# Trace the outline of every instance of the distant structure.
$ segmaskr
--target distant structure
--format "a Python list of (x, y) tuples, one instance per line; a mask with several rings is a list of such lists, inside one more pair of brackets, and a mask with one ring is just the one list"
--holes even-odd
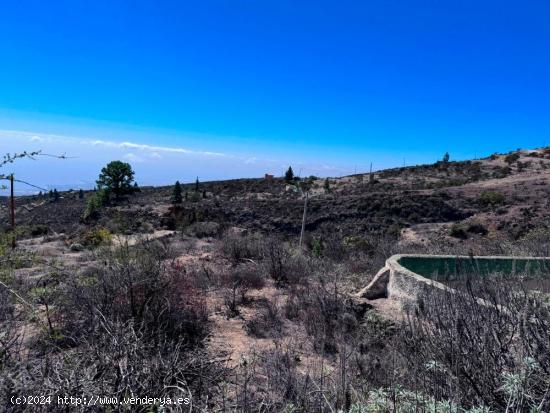
[(264, 178), (267, 181), (273, 181), (274, 177), (274, 175), (272, 174), (265, 173)]

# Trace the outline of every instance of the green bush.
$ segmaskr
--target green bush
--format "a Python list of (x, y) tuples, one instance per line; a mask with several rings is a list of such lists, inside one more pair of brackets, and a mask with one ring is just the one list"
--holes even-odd
[(461, 239), (465, 239), (468, 237), (467, 230), (467, 225), (466, 225), (462, 223), (456, 223), (451, 226), (451, 228), (449, 234), (453, 237)]
[(96, 227), (87, 232), (84, 237), (84, 244), (89, 246), (96, 247), (103, 245), (107, 245), (111, 243), (112, 239), (112, 234), (106, 228), (100, 227)]
[(505, 198), (503, 194), (499, 192), (495, 191), (483, 191), (480, 195), (478, 200), (482, 204), (487, 206), (489, 205), (493, 206), (496, 205), (501, 204), (504, 202)]
[(513, 154), (508, 154), (504, 159), (505, 162), (509, 164), (511, 164), (517, 161), (520, 157), (521, 156), (517, 153), (511, 153)]
[(201, 193), (196, 191), (195, 191), (191, 193), (188, 198), (190, 202), (199, 202), (201, 199)]
[(88, 221), (88, 220), (97, 218), (102, 207), (108, 203), (109, 198), (109, 194), (107, 190), (103, 189), (97, 191), (93, 196), (88, 199), (86, 208), (84, 212), (82, 217), (84, 221)]
[(468, 234), (474, 234), (485, 235), (489, 232), (481, 223), (477, 222), (471, 223), (456, 223), (452, 225), (449, 234), (453, 237), (461, 239), (465, 239), (468, 238)]
[(49, 232), (50, 231), (48, 226), (43, 224), (38, 224), (31, 227), (30, 230), (32, 236), (36, 236), (47, 235)]
[(486, 235), (488, 232), (484, 225), (478, 222), (475, 222), (468, 224), (468, 227), (467, 232), (482, 235)]

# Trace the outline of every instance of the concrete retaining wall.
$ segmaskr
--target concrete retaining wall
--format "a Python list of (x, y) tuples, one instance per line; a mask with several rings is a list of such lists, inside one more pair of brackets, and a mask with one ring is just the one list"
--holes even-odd
[[(367, 299), (388, 298), (398, 299), (404, 304), (411, 304), (415, 303), (420, 293), (428, 288), (445, 293), (457, 293), (455, 290), (434, 279), (452, 279), (461, 273), (473, 273), (482, 276), (492, 272), (508, 275), (544, 273), (550, 275), (550, 257), (520, 257), (498, 256), (471, 257), (465, 256), (400, 254), (391, 257), (387, 260), (384, 267), (379, 271), (371, 282), (357, 294), (358, 297)], [(423, 273), (412, 272), (411, 268)]]

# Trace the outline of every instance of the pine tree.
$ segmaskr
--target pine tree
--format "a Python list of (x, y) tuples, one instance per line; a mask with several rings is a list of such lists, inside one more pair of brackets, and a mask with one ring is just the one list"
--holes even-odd
[(172, 199), (172, 203), (175, 204), (181, 204), (183, 200), (182, 197), (182, 190), (181, 185), (179, 181), (176, 181), (176, 182), (173, 189)]
[(326, 192), (330, 191), (330, 182), (328, 178), (326, 178), (324, 182), (324, 188)]
[(55, 188), (53, 191), (53, 198), (54, 202), (58, 202), (59, 198), (59, 194), (57, 190)]
[(289, 167), (285, 174), (285, 182), (290, 183), (294, 180), (294, 174), (291, 166), (289, 166)]
[(103, 168), (102, 169), (98, 179), (96, 182), (99, 189), (106, 189), (114, 194), (118, 200), (122, 195), (134, 192), (135, 188), (131, 186), (134, 182), (134, 172), (130, 164), (119, 161), (112, 161)]
[(199, 179), (197, 176), (195, 184), (195, 192), (199, 192)]
[(84, 193), (82, 189), (79, 189), (78, 197), (79, 199), (83, 199), (84, 197)]

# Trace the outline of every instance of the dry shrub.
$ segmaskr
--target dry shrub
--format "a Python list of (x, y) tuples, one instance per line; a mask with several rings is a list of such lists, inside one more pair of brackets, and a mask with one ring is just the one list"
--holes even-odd
[(290, 320), (302, 322), (311, 338), (315, 349), (324, 354), (334, 354), (338, 352), (337, 340), (354, 332), (358, 325), (358, 319), (362, 317), (366, 308), (361, 308), (353, 303), (348, 296), (340, 291), (336, 282), (326, 284), (316, 282), (310, 284), (306, 287), (298, 288), (291, 291), (283, 309), (285, 316)]
[(186, 390), (192, 391), (195, 408), (216, 392), (216, 386), (222, 376), (219, 363), (212, 361), (202, 346), (209, 328), (206, 304), (191, 280), (180, 266), (172, 266), (169, 253), (160, 243), (152, 242), (132, 247), (127, 246), (102, 252), (100, 264), (78, 275), (65, 274), (57, 278), (63, 282), (56, 288), (53, 324), (54, 334), (39, 336), (24, 360), (11, 357), (0, 368), (0, 406), (7, 405), (10, 395), (46, 394), (52, 397), (70, 395), (76, 396), (105, 395), (121, 397), (131, 395), (156, 397), (167, 396), (187, 397)]
[(184, 231), (187, 235), (194, 236), (198, 238), (218, 237), (220, 233), (220, 225), (216, 222), (212, 222), (209, 221), (205, 222), (196, 222), (185, 228)]
[(280, 239), (273, 237), (265, 241), (263, 253), (263, 264), (267, 275), (275, 281), (276, 286), (280, 287), (301, 284), (307, 284), (312, 268), (311, 263), (309, 258), (297, 251), (293, 251), (283, 243)]
[(230, 260), (233, 265), (237, 265), (244, 261), (257, 260), (261, 258), (262, 254), (263, 238), (258, 235), (249, 235), (245, 233), (240, 233), (230, 230), (224, 234), (220, 243), (220, 250), (223, 256)]
[(9, 281), (3, 276), (4, 280), (0, 279), (3, 282), (0, 285), (0, 373), (2, 367), (12, 355), (12, 353), (16, 353), (20, 343), (19, 342), (18, 332), (16, 330), (18, 316), (12, 294), (8, 289), (8, 285), (3, 281)]
[(228, 311), (228, 316), (234, 316), (238, 314), (238, 306), (247, 302), (247, 298), (246, 293), (251, 289), (262, 289), (265, 285), (265, 281), (262, 272), (258, 266), (250, 263), (248, 264), (242, 264), (228, 270), (222, 274), (222, 284), (225, 288), (224, 293), (224, 301)]
[(283, 329), (283, 323), (277, 304), (267, 300), (259, 301), (258, 313), (251, 319), (247, 321), (244, 327), (248, 334), (257, 338), (277, 338), (281, 336)]
[(28, 411), (21, 406), (15, 406), (9, 402), (11, 396), (45, 395), (52, 396), (52, 405), (37, 406), (31, 411), (90, 411), (82, 406), (76, 406), (66, 410), (60, 404), (59, 409), (50, 410), (57, 405), (57, 397), (69, 396), (87, 398), (95, 395), (103, 397), (156, 397), (188, 397), (192, 395), (194, 407), (201, 407), (204, 397), (215, 392), (218, 378), (224, 373), (217, 364), (210, 361), (201, 349), (190, 350), (174, 341), (170, 341), (160, 344), (149, 340), (132, 322), (122, 323), (106, 320), (72, 351), (61, 353), (51, 352), (30, 358), (19, 364), (12, 363), (4, 368), (0, 380), (0, 406), (11, 412)]
[[(416, 312), (409, 317), (403, 336), (402, 358), (407, 361), (407, 380), (411, 388), (441, 398), (452, 400), (457, 404), (466, 407), (483, 405), (502, 411), (548, 411), (550, 401), (545, 400), (545, 393), (550, 385), (550, 313), (545, 297), (539, 294), (521, 290), (515, 280), (499, 277), (485, 280), (478, 276), (469, 279), (459, 294), (426, 292)], [(515, 387), (511, 393), (508, 387), (513, 381)], [(479, 298), (485, 300), (486, 305), (480, 305)], [(529, 377), (525, 376), (527, 364)], [(538, 406), (538, 410), (529, 410)]]
[(201, 289), (203, 292), (219, 288), (223, 285), (224, 279), (224, 275), (219, 273), (214, 267), (203, 262), (201, 263), (192, 263), (186, 266), (185, 271), (188, 277), (192, 282), (195, 287)]
[(98, 314), (103, 318), (124, 322), (132, 321), (138, 329), (143, 329), (146, 335), (157, 338), (176, 339), (187, 344), (197, 344), (206, 335), (207, 317), (206, 305), (191, 280), (180, 267), (168, 264), (168, 251), (159, 243), (143, 243), (135, 248), (124, 246), (114, 251), (105, 251), (105, 258), (110, 265), (97, 269), (94, 279), (88, 279), (83, 286), (76, 278), (68, 290), (69, 300), (62, 304), (69, 307), (60, 312), (60, 322), (68, 322), (66, 332), (71, 335), (88, 329), (98, 322)]

